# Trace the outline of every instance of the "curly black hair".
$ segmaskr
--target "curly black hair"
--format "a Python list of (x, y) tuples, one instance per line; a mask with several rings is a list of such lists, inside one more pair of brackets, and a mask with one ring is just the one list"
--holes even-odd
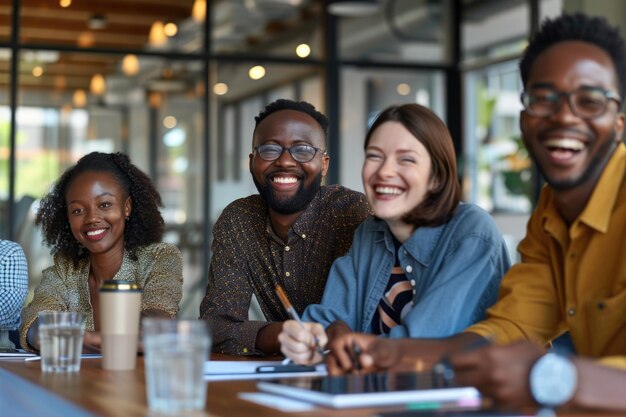
[(163, 205), (160, 195), (147, 175), (138, 168), (132, 164), (128, 156), (122, 153), (109, 153), (93, 152), (82, 157), (76, 164), (65, 171), (55, 184), (50, 192), (41, 200), (36, 218), (36, 225), (42, 227), (44, 243), (52, 247), (52, 254), (59, 254), (77, 262), (89, 255), (74, 237), (71, 231), (67, 214), (66, 194), (72, 182), (81, 174), (85, 172), (107, 172), (113, 175), (127, 194), (132, 200), (132, 208), (130, 216), (125, 225), (124, 237), (125, 249), (132, 259), (136, 260), (136, 248), (161, 241), (164, 229), (164, 221), (159, 210)]
[(255, 118), (255, 131), (259, 124), (268, 116), (278, 111), (285, 110), (294, 110), (306, 113), (318, 122), (324, 133), (324, 141), (326, 145), (329, 124), (329, 120), (326, 115), (320, 112), (310, 103), (303, 101), (295, 101), (287, 99), (278, 99), (267, 105), (262, 112), (259, 113)]
[(601, 17), (593, 17), (580, 13), (564, 14), (556, 18), (545, 20), (540, 29), (530, 41), (519, 64), (523, 84), (526, 86), (533, 63), (542, 52), (554, 44), (565, 41), (581, 41), (593, 44), (604, 50), (612, 59), (619, 82), (619, 93), (623, 99), (626, 95), (626, 83), (624, 79), (626, 72), (626, 53), (624, 40), (620, 34), (619, 29), (610, 25), (607, 20)]

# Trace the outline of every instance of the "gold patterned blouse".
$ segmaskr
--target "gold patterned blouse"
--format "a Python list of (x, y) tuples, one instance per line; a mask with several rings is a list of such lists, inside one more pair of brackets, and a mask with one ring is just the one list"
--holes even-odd
[(226, 207), (213, 228), (212, 257), (206, 294), (200, 308), (200, 316), (210, 322), (213, 336), (213, 351), (222, 353), (238, 355), (254, 355), (257, 333), (267, 322), (248, 320), (248, 313), (252, 296), (255, 295), (267, 321), (283, 321), (289, 318), (275, 292), (276, 283), (282, 286), (296, 310), (301, 313), (307, 305), (320, 302), (330, 267), (335, 259), (346, 254), (350, 247), (355, 229), (369, 214), (369, 207), (364, 195), (337, 185), (323, 187), (288, 231), (288, 242), (284, 242), (274, 233), (269, 220), (267, 206), (258, 194), (237, 200)]
[[(177, 315), (182, 294), (182, 255), (177, 247), (166, 243), (155, 243), (136, 249), (137, 261), (133, 261), (125, 251), (120, 269), (112, 279), (134, 281), (143, 289), (141, 310), (156, 309), (167, 312), (173, 319)], [(22, 313), (22, 323), (20, 327), (20, 343), (25, 350), (33, 350), (27, 343), (26, 337), (28, 330), (35, 320), (39, 312), (44, 310), (61, 311), (81, 311), (85, 317), (85, 331), (94, 331), (93, 311), (90, 300), (88, 282), (90, 267), (89, 259), (84, 259), (75, 265), (71, 260), (56, 254), (54, 258), (54, 265), (44, 270), (42, 281), (35, 290), (34, 298)]]

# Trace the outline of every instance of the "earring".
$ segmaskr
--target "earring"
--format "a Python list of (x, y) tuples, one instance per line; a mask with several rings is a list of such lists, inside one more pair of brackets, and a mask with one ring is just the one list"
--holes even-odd
[(127, 222), (129, 220), (130, 216), (127, 215), (125, 219)]

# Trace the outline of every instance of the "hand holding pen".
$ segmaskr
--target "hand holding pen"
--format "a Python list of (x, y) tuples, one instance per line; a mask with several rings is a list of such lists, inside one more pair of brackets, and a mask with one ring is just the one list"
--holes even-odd
[(373, 342), (379, 339), (375, 336), (370, 334), (352, 332), (344, 322), (339, 331), (333, 332), (330, 326), (327, 330), (330, 340), (328, 344), (330, 351), (326, 359), (327, 371), (332, 375), (343, 375), (353, 373), (367, 373), (377, 370), (370, 361), (364, 360), (368, 355), (368, 350)]
[(308, 364), (321, 361), (324, 357), (324, 351), (322, 347), (326, 344), (327, 340), (326, 334), (322, 326), (316, 323), (307, 323), (303, 322), (291, 303), (283, 289), (277, 284), (276, 292), (283, 306), (293, 321), (288, 321), (283, 324), (283, 329), (278, 337), (281, 344), (281, 350), (287, 357), (300, 364)]

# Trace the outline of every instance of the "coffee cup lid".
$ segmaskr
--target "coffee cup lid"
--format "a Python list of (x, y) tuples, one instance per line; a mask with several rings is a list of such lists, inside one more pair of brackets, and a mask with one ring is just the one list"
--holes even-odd
[(102, 283), (100, 290), (101, 291), (141, 291), (141, 287), (136, 283), (132, 281), (126, 280), (107, 280)]

